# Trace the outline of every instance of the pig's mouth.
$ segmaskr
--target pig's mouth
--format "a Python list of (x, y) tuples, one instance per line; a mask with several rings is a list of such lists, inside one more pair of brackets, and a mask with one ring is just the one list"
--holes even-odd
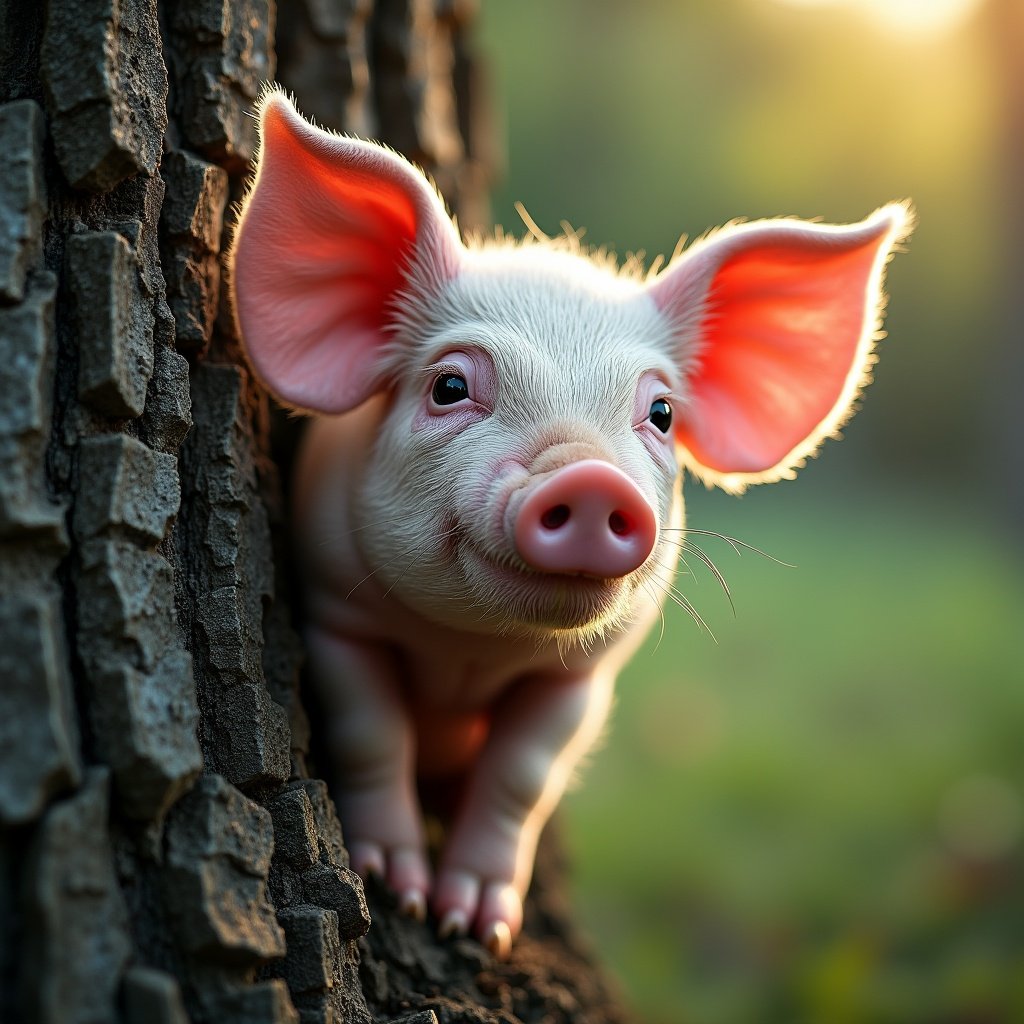
[(496, 557), (482, 550), (463, 533), (460, 546), (468, 582), (481, 605), (493, 607), (505, 624), (511, 627), (526, 626), (532, 629), (566, 630), (599, 628), (625, 615), (635, 589), (629, 576), (607, 578), (581, 572), (542, 572), (517, 563), (508, 557)]

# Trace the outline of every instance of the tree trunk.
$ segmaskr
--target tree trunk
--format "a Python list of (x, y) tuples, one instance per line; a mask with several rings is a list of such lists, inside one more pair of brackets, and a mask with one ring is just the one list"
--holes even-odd
[(219, 262), (255, 141), (250, 110), (261, 83), (277, 76), (323, 124), (382, 138), (431, 170), (467, 228), (485, 225), (488, 141), (468, 32), (472, 4), (455, 0), (282, 0), (277, 15), (270, 0), (10, 0), (0, 7), (0, 1019), (50, 1024), (344, 1022), (609, 1022), (622, 1020), (560, 907), (557, 854), (546, 840), (524, 935), (509, 964), (496, 964), (471, 940), (438, 943), (431, 928), (397, 916), (391, 897), (352, 875), (332, 803), (310, 757), (310, 728), (299, 698), (301, 652), (287, 597), (282, 494), (294, 425), (276, 413), (243, 366)]

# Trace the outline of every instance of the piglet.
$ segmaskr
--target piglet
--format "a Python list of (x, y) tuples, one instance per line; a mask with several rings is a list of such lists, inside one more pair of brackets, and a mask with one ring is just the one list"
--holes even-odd
[[(408, 912), (421, 917), (432, 907), (442, 936), (471, 931), (502, 957), (519, 931), (539, 833), (609, 713), (615, 677), (651, 627), (676, 565), (684, 522), (680, 467), (727, 491), (788, 477), (846, 419), (875, 359), (885, 263), (910, 226), (907, 206), (890, 204), (857, 225), (835, 226), (784, 219), (732, 225), (698, 241), (657, 274), (619, 268), (566, 242), (462, 241), (437, 192), (417, 169), (389, 148), (320, 130), (303, 119), (283, 92), (269, 91), (259, 103), (260, 145), (254, 180), (242, 207), (230, 264), (237, 312), (251, 368), (285, 407), (318, 415), (306, 432), (294, 479), (293, 540), (304, 590), (309, 668), (324, 708), (339, 811), (355, 870), (384, 877)], [(435, 868), (428, 862), (416, 777), (462, 777), (462, 795)]]

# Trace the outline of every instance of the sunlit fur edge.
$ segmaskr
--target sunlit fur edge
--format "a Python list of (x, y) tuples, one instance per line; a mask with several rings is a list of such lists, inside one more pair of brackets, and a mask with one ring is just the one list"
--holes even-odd
[[(882, 325), (888, 297), (884, 289), (885, 268), (916, 226), (916, 215), (911, 202), (907, 199), (886, 204), (861, 222), (863, 224), (889, 217), (892, 223), (879, 245), (865, 291), (865, 311), (864, 326), (849, 373), (831, 410), (808, 436), (776, 464), (758, 473), (721, 473), (702, 465), (683, 445), (678, 446), (679, 458), (686, 470), (708, 488), (718, 487), (730, 494), (742, 494), (748, 486), (792, 479), (818, 451), (825, 440), (840, 438), (842, 428), (856, 412), (859, 397), (872, 380), (872, 369), (877, 360), (876, 346), (886, 335)], [(775, 221), (761, 221), (756, 223), (771, 223)]]
[[(295, 93), (276, 82), (263, 81), (251, 115), (258, 125), (257, 141), (242, 195), (229, 208), (234, 218), (229, 243), (225, 251), (224, 271), (231, 309), (230, 313), (236, 334), (240, 338), (242, 351), (248, 366), (255, 373), (255, 364), (250, 355), (238, 315), (233, 272), (237, 246), (247, 214), (250, 199), (258, 187), (264, 151), (263, 122), (267, 107), (278, 98), (284, 100), (294, 113), (317, 131), (334, 138), (354, 141), (379, 148), (398, 160), (423, 179), (437, 206), (438, 212), (452, 227), (454, 237), (458, 240), (457, 218), (452, 215), (443, 196), (433, 179), (423, 168), (389, 145), (378, 140), (364, 138), (354, 133), (344, 133), (325, 127), (301, 112)], [(294, 415), (322, 415), (322, 411), (295, 403), (268, 387), (278, 404)], [(411, 250), (403, 256), (407, 269), (414, 266), (415, 252)], [(407, 271), (403, 276), (409, 278), (414, 276)]]
[[(886, 336), (881, 327), (887, 300), (883, 285), (886, 265), (915, 228), (916, 217), (909, 199), (881, 206), (862, 223), (889, 216), (892, 222), (879, 249), (867, 284), (865, 324), (850, 371), (833, 407), (812, 432), (776, 464), (758, 473), (721, 473), (704, 466), (680, 444), (679, 457), (684, 467), (707, 487), (718, 487), (729, 493), (740, 494), (750, 485), (792, 479), (828, 438), (836, 439), (856, 410), (858, 397), (871, 382), (877, 343)], [(640, 253), (630, 253), (621, 264), (609, 248), (583, 246), (580, 232), (564, 228), (564, 235), (552, 237), (540, 233), (527, 222), (529, 233), (518, 240), (499, 230), (493, 236), (474, 232), (464, 242), (459, 238), (457, 222), (432, 178), (423, 169), (385, 143), (327, 129), (300, 113), (294, 94), (274, 83), (264, 83), (255, 104), (255, 118), (262, 127), (265, 108), (279, 96), (314, 128), (327, 135), (378, 146), (424, 179), (441, 212), (453, 227), (454, 237), (465, 253), (488, 248), (510, 247), (555, 249), (586, 258), (611, 274), (644, 284), (655, 280), (662, 262), (659, 256), (645, 270)], [(263, 148), (262, 131), (253, 158), (253, 168), (241, 198), (231, 206), (235, 221), (226, 255), (226, 270), (231, 312), (247, 361), (252, 366), (234, 299), (233, 267), (236, 248), (250, 198), (258, 186)], [(405, 254), (407, 286), (396, 295), (394, 312), (398, 321), (416, 319), (408, 314), (420, 305), (415, 299), (423, 293), (426, 282), (418, 279), (414, 250)], [(677, 258), (686, 259), (723, 232), (741, 225), (737, 221), (703, 235), (686, 248), (681, 238), (670, 264)], [(318, 410), (303, 407), (274, 394), (279, 403), (296, 414), (317, 415)], [(775, 218), (749, 224), (785, 223), (789, 218)]]

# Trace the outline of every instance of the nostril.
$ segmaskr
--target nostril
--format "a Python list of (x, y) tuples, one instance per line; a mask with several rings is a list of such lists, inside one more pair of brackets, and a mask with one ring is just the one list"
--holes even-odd
[(544, 572), (578, 574), (605, 579), (623, 578), (643, 565), (653, 549), (658, 527), (655, 511), (636, 483), (611, 464), (594, 459), (577, 462), (556, 470), (527, 490), (510, 523), (517, 553), (530, 568)]
[(609, 517), (608, 524), (611, 531), (618, 536), (625, 536), (632, 532), (632, 525), (628, 517), (619, 511), (613, 511)]
[(552, 530), (557, 529), (564, 525), (570, 517), (570, 510), (568, 506), (564, 504), (560, 504), (550, 508), (543, 513), (541, 517), (541, 525), (547, 529)]

